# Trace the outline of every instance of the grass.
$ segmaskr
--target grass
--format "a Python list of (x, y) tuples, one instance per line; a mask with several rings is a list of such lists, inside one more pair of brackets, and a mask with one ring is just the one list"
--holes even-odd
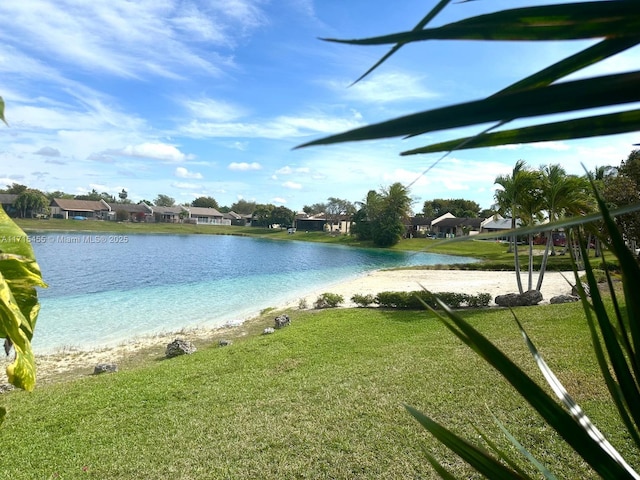
[[(487, 412), (487, 407), (537, 456), (554, 467), (561, 478), (594, 478), (591, 472), (505, 382), (427, 312), (398, 312), (379, 309), (335, 309), (289, 312), (293, 325), (268, 336), (250, 335), (225, 348), (206, 347), (189, 356), (164, 361), (160, 355), (113, 375), (94, 376), (42, 386), (30, 394), (18, 391), (0, 397), (9, 412), (0, 436), (0, 479), (64, 478), (156, 479), (163, 478), (303, 478), (362, 479), (436, 478), (420, 450), (425, 445), (461, 477), (475, 478), (472, 472), (424, 432), (403, 407), (404, 402), (426, 412), (465, 436), (477, 438), (468, 421), (493, 435), (504, 449), (512, 448), (499, 435)], [(570, 304), (517, 309), (518, 316), (571, 393), (633, 465), (640, 464), (639, 453), (626, 444), (605, 387), (601, 384), (580, 305)], [(464, 311), (465, 317), (538, 378), (509, 313), (503, 310)]]

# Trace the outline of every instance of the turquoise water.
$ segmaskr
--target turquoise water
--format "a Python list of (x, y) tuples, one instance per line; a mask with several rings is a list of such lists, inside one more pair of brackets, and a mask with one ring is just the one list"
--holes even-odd
[(294, 302), (308, 292), (381, 268), (425, 264), (470, 262), (468, 258), (422, 253), (391, 252), (377, 249), (360, 249), (295, 241), (274, 241), (243, 237), (211, 235), (101, 235), (76, 233), (32, 234), (32, 244), (49, 288), (40, 290), (41, 310), (33, 342), (36, 353), (47, 353), (64, 348), (90, 348), (114, 345), (136, 337), (200, 327), (210, 328), (239, 323), (266, 308)]

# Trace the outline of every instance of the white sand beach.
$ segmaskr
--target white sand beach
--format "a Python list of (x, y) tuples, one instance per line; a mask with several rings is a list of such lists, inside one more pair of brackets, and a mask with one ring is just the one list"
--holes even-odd
[[(288, 305), (274, 307), (279, 308), (297, 308), (303, 298), (308, 308), (312, 308), (314, 302), (321, 293), (328, 292), (342, 295), (345, 300), (344, 307), (356, 306), (349, 299), (355, 294), (375, 294), (385, 291), (409, 291), (418, 290), (423, 287), (435, 293), (442, 292), (454, 292), (471, 294), (484, 293), (491, 294), (492, 299), (499, 295), (518, 291), (514, 272), (450, 270), (382, 270), (373, 272), (358, 278), (337, 283), (318, 291), (312, 291)], [(165, 346), (176, 338), (184, 338), (193, 342), (197, 346), (199, 342), (207, 343), (226, 334), (231, 335), (230, 330), (234, 330), (235, 336), (247, 334), (242, 324), (238, 326), (212, 330), (191, 330), (139, 338), (115, 347), (89, 350), (72, 349), (49, 355), (36, 355), (38, 381), (41, 383), (65, 373), (75, 371), (79, 377), (93, 373), (93, 367), (99, 363), (119, 363), (136, 354), (145, 354), (156, 358), (163, 353)], [(553, 296), (570, 293), (574, 278), (572, 272), (546, 272), (542, 287), (543, 303), (548, 303)], [(0, 384), (6, 383), (5, 369), (10, 360), (3, 356), (0, 362)], [(523, 275), (524, 288), (527, 289), (527, 276)], [(537, 273), (534, 277), (534, 287), (537, 280)]]

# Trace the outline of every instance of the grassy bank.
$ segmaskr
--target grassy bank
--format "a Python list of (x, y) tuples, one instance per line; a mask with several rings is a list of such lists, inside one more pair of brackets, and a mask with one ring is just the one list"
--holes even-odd
[[(0, 397), (9, 412), (0, 437), (0, 478), (14, 479), (53, 478), (147, 478), (312, 478), (353, 479), (436, 478), (420, 451), (426, 446), (451, 462), (451, 468), (463, 478), (471, 475), (463, 465), (431, 440), (403, 408), (403, 402), (418, 407), (462, 434), (477, 438), (470, 422), (502, 439), (487, 410), (491, 410), (537, 457), (553, 466), (561, 478), (593, 478), (587, 469), (508, 386), (426, 312), (399, 312), (374, 309), (341, 309), (321, 311), (291, 311), (293, 325), (268, 336), (252, 335), (225, 348), (207, 347), (189, 356), (164, 361), (159, 354), (135, 368), (118, 373), (41, 386), (34, 393), (14, 392)], [(581, 308), (573, 304), (517, 309), (517, 313), (562, 381), (607, 435), (636, 466), (640, 463), (637, 452), (626, 447), (604, 386), (600, 382)], [(502, 310), (466, 311), (466, 317), (530, 371), (534, 371), (509, 313)], [(506, 439), (500, 447), (511, 450)]]

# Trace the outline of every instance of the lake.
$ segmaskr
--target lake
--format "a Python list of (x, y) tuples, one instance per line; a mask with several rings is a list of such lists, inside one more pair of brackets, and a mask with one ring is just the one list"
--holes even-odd
[(380, 268), (445, 263), (466, 263), (473, 261), (467, 258), (427, 253), (409, 253), (372, 249), (363, 249), (298, 241), (279, 241), (223, 235), (182, 235), (140, 234), (128, 235), (56, 232), (29, 234), (48, 289), (39, 289), (41, 309), (33, 341), (36, 354), (49, 353), (65, 348), (91, 348), (115, 345), (136, 337), (200, 327), (211, 328), (240, 323), (263, 309), (295, 302), (306, 293)]

